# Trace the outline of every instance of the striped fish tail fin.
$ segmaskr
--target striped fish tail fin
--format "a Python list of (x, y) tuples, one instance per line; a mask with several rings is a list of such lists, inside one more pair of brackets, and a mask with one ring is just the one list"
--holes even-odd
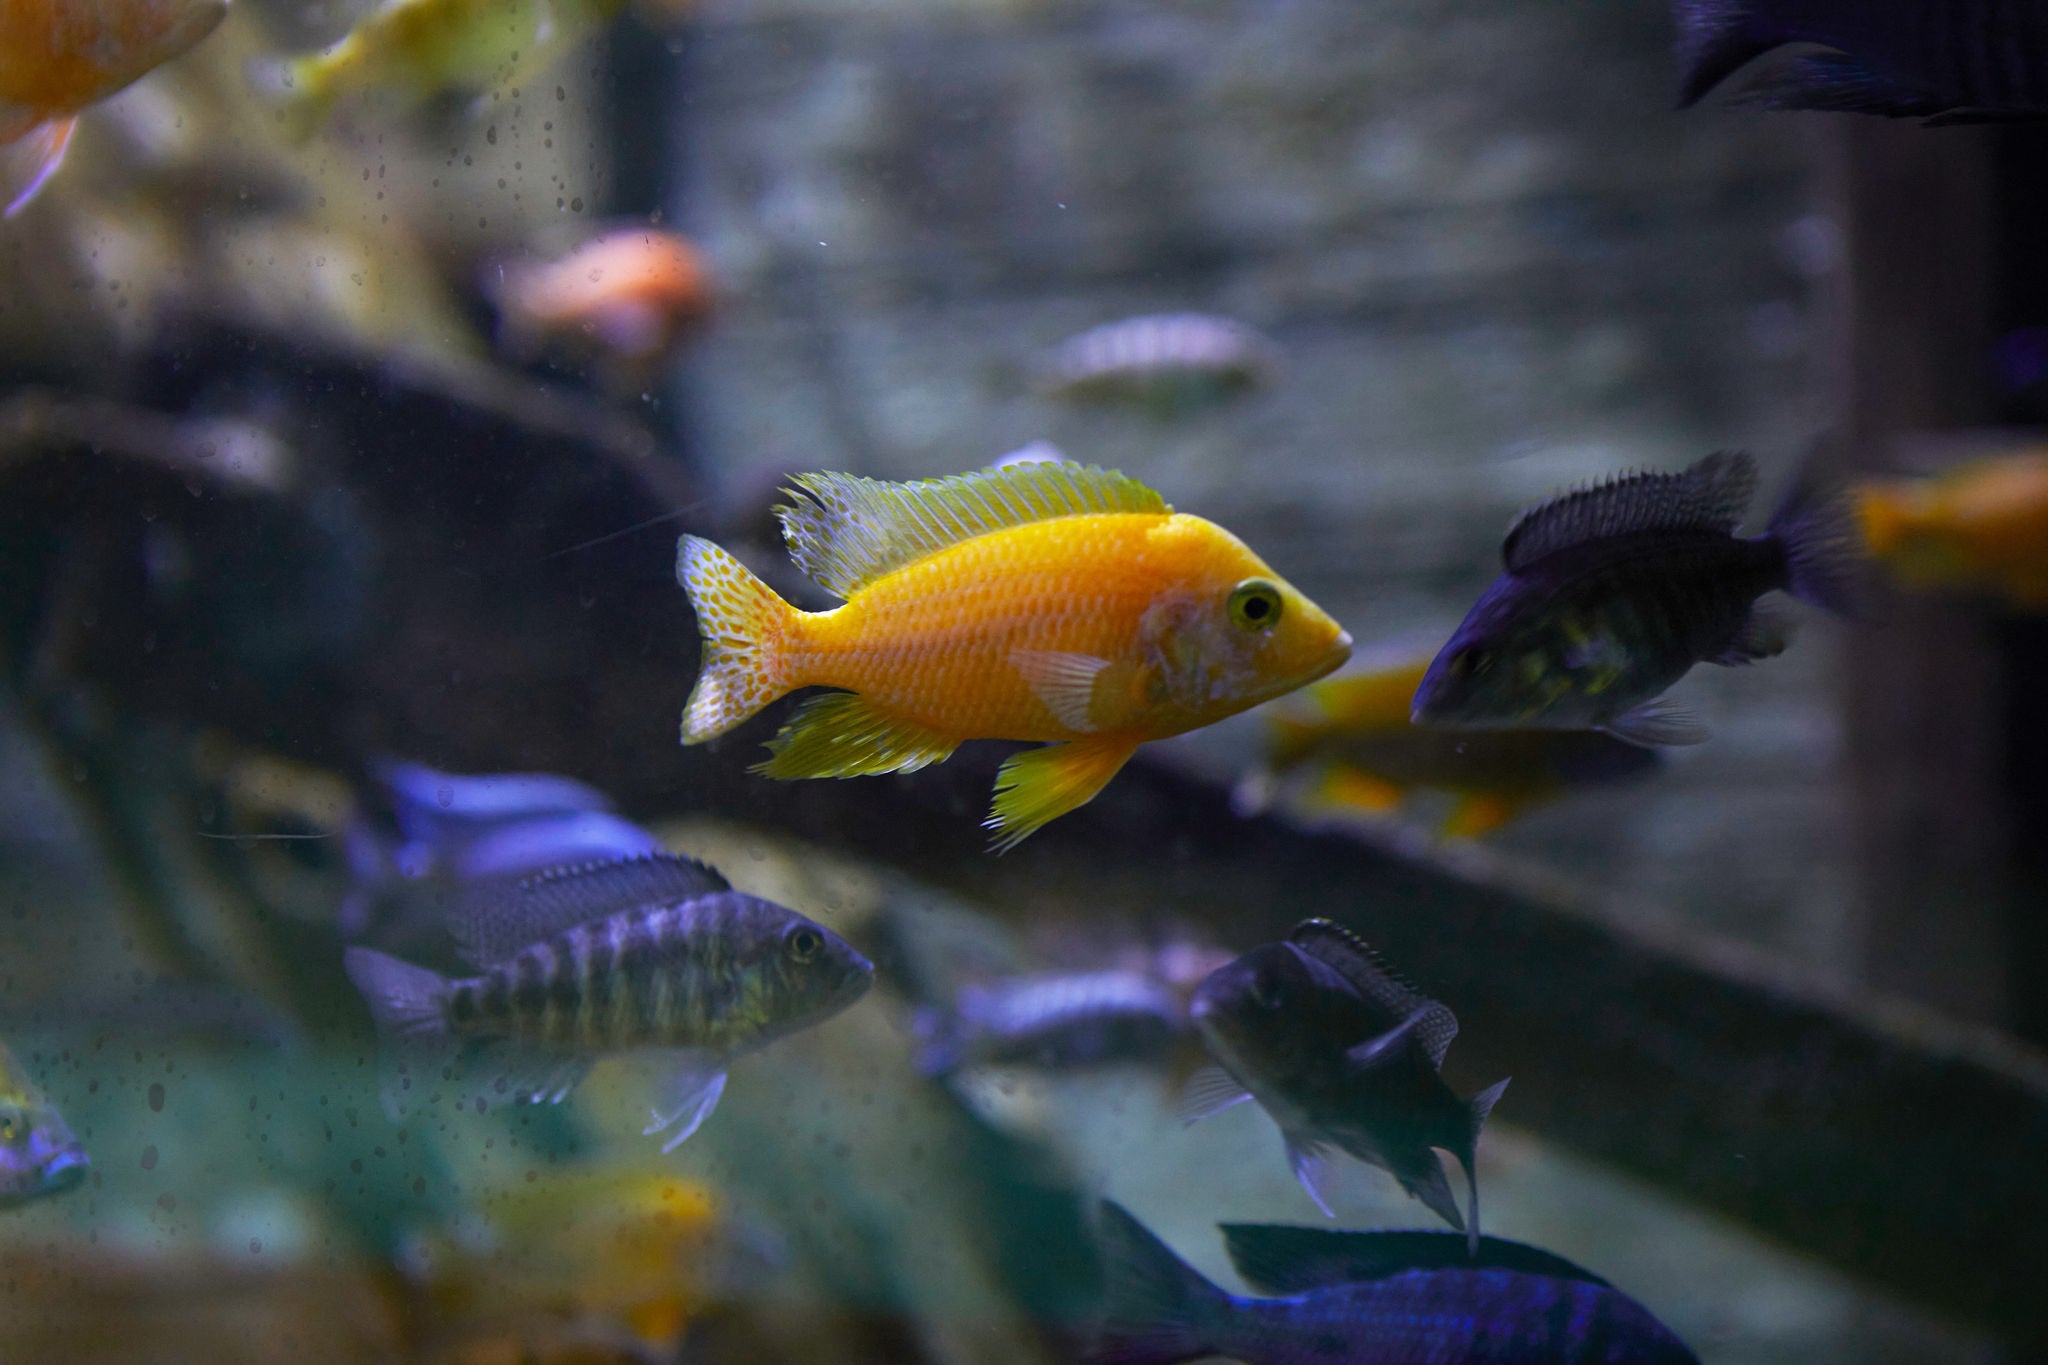
[(681, 737), (684, 744), (700, 743), (729, 730), (799, 684), (786, 676), (782, 645), (798, 613), (732, 555), (706, 539), (685, 535), (678, 542), (677, 576), (697, 616), (702, 645), (700, 674), (684, 711)]

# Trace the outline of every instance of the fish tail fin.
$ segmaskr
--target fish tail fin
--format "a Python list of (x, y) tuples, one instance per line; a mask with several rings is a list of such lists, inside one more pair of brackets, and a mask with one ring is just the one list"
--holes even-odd
[(1461, 1157), (1467, 1175), (1469, 1214), (1467, 1225), (1468, 1247), (1471, 1256), (1477, 1258), (1481, 1234), (1476, 1159), (1479, 1135), (1492, 1110), (1506, 1089), (1511, 1078), (1503, 1079), (1473, 1096), (1469, 1103), (1471, 1137), (1470, 1144)]
[(1780, 40), (1759, 25), (1753, 0), (1676, 0), (1672, 9), (1677, 26), (1676, 54), (1681, 80), (1678, 108), (1690, 107), (1739, 68), (1778, 45)]
[(950, 1011), (931, 1006), (920, 1006), (913, 1012), (912, 1031), (916, 1041), (914, 1061), (920, 1072), (928, 1077), (940, 1077), (958, 1069), (963, 1059), (963, 1042), (957, 1018)]
[(1840, 486), (1822, 475), (1815, 460), (1805, 461), (1772, 516), (1768, 533), (1782, 549), (1786, 562), (1786, 590), (1797, 598), (1841, 615), (1856, 615), (1862, 606), (1863, 542), (1852, 503)]
[(40, 123), (14, 143), (0, 150), (0, 194), (7, 198), (0, 217), (11, 218), (36, 197), (62, 164), (76, 126), (76, 117), (68, 117)]
[(1216, 1353), (1210, 1328), (1228, 1310), (1228, 1296), (1190, 1267), (1121, 1206), (1105, 1200), (1101, 1220), (1106, 1283), (1104, 1317), (1089, 1359), (1104, 1365), (1170, 1365)]
[(697, 616), (702, 645), (700, 672), (682, 718), (682, 743), (701, 743), (730, 729), (800, 684), (784, 674), (782, 645), (798, 613), (729, 552), (700, 537), (684, 535), (678, 541), (677, 576)]
[(244, 78), (252, 89), (271, 110), (288, 142), (304, 144), (327, 119), (337, 102), (338, 90), (328, 76), (328, 63), (319, 55), (297, 58), (253, 58), (244, 65)]
[(439, 974), (368, 948), (352, 947), (344, 952), (343, 968), (363, 996), (386, 1047), (381, 1067), (380, 1094), (386, 1114), (394, 1123), (402, 1121), (421, 1104), (424, 1081), (435, 1063), (446, 1061), (460, 1046), (449, 1028), (446, 1006), (450, 982)]

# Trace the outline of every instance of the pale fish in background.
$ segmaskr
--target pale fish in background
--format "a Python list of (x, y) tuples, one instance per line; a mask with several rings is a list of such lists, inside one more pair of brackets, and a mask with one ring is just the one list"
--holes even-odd
[(1280, 370), (1278, 346), (1255, 329), (1230, 319), (1197, 312), (1134, 317), (1102, 325), (1068, 339), (1053, 349), (1042, 366), (1041, 388), (1050, 396), (1073, 403), (1129, 405), (1163, 419), (1224, 401), (1274, 383)]
[(940, 1076), (968, 1067), (1022, 1066), (1051, 1070), (1163, 1060), (1187, 1028), (1187, 1015), (1179, 996), (1163, 982), (1132, 971), (1106, 971), (1020, 975), (964, 984), (946, 1004), (921, 1007), (913, 1017), (917, 1066), (928, 1075)]
[(1049, 746), (1011, 757), (999, 773), (989, 827), (1002, 849), (1095, 797), (1141, 744), (1211, 724), (1329, 673), (1348, 657), (1351, 637), (1223, 527), (1174, 510), (1154, 491), (1124, 474), (1064, 463), (1035, 463), (899, 485), (839, 474), (803, 475), (780, 519), (793, 557), (810, 577), (846, 601), (839, 609), (807, 613), (791, 606), (724, 549), (693, 535), (680, 538), (677, 568), (704, 641), (701, 671), (684, 713), (683, 743), (712, 740), (784, 694), (810, 685), (844, 689), (811, 700), (770, 744), (772, 757), (754, 770), (772, 778), (843, 777), (913, 771), (943, 760), (970, 738), (1045, 741)]
[(13, 216), (37, 194), (62, 163), (81, 111), (130, 85), (164, 63), (179, 56), (210, 34), (227, 14), (227, 0), (0, 0), (0, 194), (5, 216)]
[(77, 1188), (87, 1173), (91, 1162), (58, 1111), (39, 1090), (21, 1064), (0, 1045), (0, 1210)]
[(601, 1055), (630, 1052), (665, 1052), (671, 1064), (674, 1105), (655, 1112), (648, 1134), (674, 1128), (664, 1151), (687, 1139), (716, 1107), (732, 1060), (844, 1010), (867, 992), (872, 964), (831, 931), (786, 908), (737, 892), (714, 870), (684, 858), (654, 856), (562, 869), (527, 880), (508, 898), (451, 905), (449, 930), (479, 975), (452, 979), (368, 948), (350, 948), (343, 962), (393, 1051), (384, 1097), (394, 1120), (450, 1097), (437, 1078), (470, 1043), (490, 1045), (482, 1065), (494, 1096), (561, 1101)]
[(615, 390), (636, 389), (656, 379), (664, 365), (706, 324), (715, 306), (710, 268), (697, 248), (679, 234), (637, 224), (607, 230), (551, 261), (510, 261), (486, 270), (485, 289), (496, 300), (502, 320), (500, 343), (515, 354), (529, 355), (550, 347), (589, 357)]

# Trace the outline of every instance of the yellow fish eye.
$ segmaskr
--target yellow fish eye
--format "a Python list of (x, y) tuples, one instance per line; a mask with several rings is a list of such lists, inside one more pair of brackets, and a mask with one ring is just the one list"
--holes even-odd
[(1227, 605), (1230, 620), (1241, 628), (1259, 632), (1269, 631), (1281, 619), (1283, 603), (1279, 589), (1273, 582), (1260, 578), (1249, 578), (1239, 583), (1231, 592)]
[(798, 963), (808, 963), (816, 957), (823, 946), (822, 936), (816, 931), (807, 927), (798, 927), (789, 934), (785, 941), (791, 957)]

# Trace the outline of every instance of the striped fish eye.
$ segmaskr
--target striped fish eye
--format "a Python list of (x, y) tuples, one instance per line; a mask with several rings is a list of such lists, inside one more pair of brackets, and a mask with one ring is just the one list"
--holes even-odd
[(784, 940), (786, 949), (793, 960), (799, 963), (807, 963), (816, 958), (823, 947), (823, 938), (820, 932), (810, 927), (800, 925), (789, 931)]
[(1232, 623), (1244, 629), (1260, 632), (1270, 631), (1278, 622), (1282, 613), (1282, 600), (1278, 586), (1268, 580), (1254, 577), (1241, 581), (1232, 591), (1226, 604)]

